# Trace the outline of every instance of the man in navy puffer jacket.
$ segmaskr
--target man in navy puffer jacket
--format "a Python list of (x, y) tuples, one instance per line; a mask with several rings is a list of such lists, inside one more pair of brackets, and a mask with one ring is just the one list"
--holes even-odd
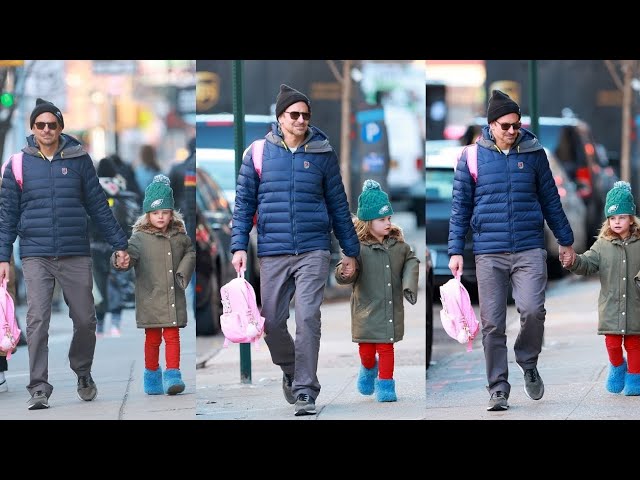
[(486, 369), (490, 399), (487, 411), (506, 411), (511, 387), (508, 381), (508, 367), (506, 337), (506, 308), (509, 282), (512, 286), (513, 294), (520, 317), (520, 331), (514, 345), (515, 360), (524, 375), (524, 393), (533, 400), (540, 400), (544, 393), (544, 385), (537, 369), (538, 357), (541, 352), (546, 311), (544, 306), (547, 277), (544, 237), (544, 222), (546, 221), (559, 243), (559, 254), (566, 252), (575, 257), (573, 233), (562, 207), (545, 151), (533, 133), (521, 127), (519, 106), (509, 96), (498, 90), (494, 90), (488, 106), (487, 121), (477, 145), (477, 180), (472, 179), (467, 162), (467, 152), (460, 156), (454, 179), (452, 209), (450, 221), (448, 251), (450, 256), (449, 267), (453, 274), (462, 274), (464, 242), (468, 229), (472, 228)]
[(21, 188), (16, 181), (11, 161), (6, 167), (0, 193), (0, 280), (8, 275), (10, 258), (16, 235), (20, 236), (20, 253), (27, 292), (27, 338), (30, 373), (28, 410), (49, 408), (48, 400), (54, 388), (48, 381), (48, 332), (51, 315), (51, 304), (55, 281), (60, 283), (74, 326), (69, 352), (70, 366), (77, 376), (77, 393), (80, 400), (91, 401), (97, 396), (97, 388), (91, 374), (96, 341), (96, 317), (92, 289), (93, 283), (90, 252), (88, 215), (101, 229), (107, 242), (117, 251), (121, 265), (128, 265), (127, 238), (111, 212), (91, 158), (76, 139), (63, 133), (64, 121), (61, 111), (53, 104), (38, 98), (30, 117), (31, 136), (27, 137), (27, 145), (23, 150), (22, 170), (23, 184)]
[[(237, 272), (245, 268), (247, 247), (254, 215), (257, 211), (258, 252), (260, 267), (262, 302), (261, 312), (265, 319), (265, 337), (273, 362), (283, 370), (282, 385), (285, 399), (295, 406), (295, 416), (316, 414), (315, 401), (320, 391), (317, 369), (321, 329), (320, 308), (329, 271), (331, 232), (335, 233), (344, 254), (343, 265), (353, 272), (360, 249), (340, 173), (338, 158), (324, 133), (309, 124), (311, 112), (309, 99), (303, 93), (283, 84), (276, 101), (276, 122), (265, 138), (261, 177), (255, 172), (251, 148), (246, 149), (239, 174), (235, 201), (231, 250), (234, 254), (232, 262)], [(287, 329), (290, 302), (295, 295), (296, 336), (294, 341)]]

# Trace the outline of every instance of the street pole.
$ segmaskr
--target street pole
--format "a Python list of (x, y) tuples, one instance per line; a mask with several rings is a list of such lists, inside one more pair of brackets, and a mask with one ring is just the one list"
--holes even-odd
[[(233, 60), (232, 63), (234, 129), (235, 163), (235, 178), (238, 178), (240, 167), (242, 163), (242, 154), (244, 150), (244, 118), (243, 79), (243, 60)], [(240, 373), (241, 383), (249, 384), (252, 383), (251, 374), (251, 352), (249, 343), (240, 343)], [(249, 269), (248, 264), (244, 268)]]
[(539, 135), (539, 125), (538, 102), (538, 87), (537, 82), (538, 78), (537, 71), (537, 60), (529, 60), (529, 89), (530, 107), (529, 105), (532, 132), (537, 136)]
[(352, 60), (345, 60), (343, 64), (342, 81), (341, 128), (341, 172), (346, 194), (348, 200), (351, 201), (351, 173), (350, 169), (351, 165), (350, 130), (350, 120), (351, 112), (350, 108), (351, 98), (351, 70)]
[(623, 64), (623, 87), (622, 114), (621, 169), (621, 179), (630, 183), (631, 178), (630, 165), (630, 132), (632, 93), (631, 83), (633, 75), (633, 60), (625, 60)]

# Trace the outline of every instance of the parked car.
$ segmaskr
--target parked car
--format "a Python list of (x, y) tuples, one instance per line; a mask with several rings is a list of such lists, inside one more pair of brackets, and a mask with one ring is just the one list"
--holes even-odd
[(425, 340), (426, 364), (426, 370), (430, 369), (429, 368), (432, 356), (433, 338), (433, 308), (434, 288), (433, 265), (428, 246), (426, 249), (426, 256), (425, 260), (426, 270), (426, 320), (425, 324), (426, 330)]
[(220, 295), (220, 286), (231, 280), (235, 275), (233, 268), (229, 268), (230, 262), (217, 232), (211, 226), (198, 205), (196, 205), (196, 270), (195, 303), (196, 336), (214, 335), (220, 332), (220, 316), (222, 312), (222, 307)]

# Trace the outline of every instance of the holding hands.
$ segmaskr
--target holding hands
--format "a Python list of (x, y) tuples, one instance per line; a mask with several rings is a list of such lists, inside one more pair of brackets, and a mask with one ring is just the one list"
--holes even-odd
[(575, 251), (572, 246), (559, 246), (559, 260), (564, 268), (568, 268), (572, 266), (575, 261), (577, 255)]
[(127, 251), (125, 249), (124, 251), (120, 250), (115, 252), (115, 267), (119, 269), (126, 269), (129, 267), (130, 261), (130, 257)]
[(341, 273), (342, 277), (346, 278), (350, 277), (355, 273), (356, 267), (356, 259), (352, 257), (344, 257), (342, 260), (342, 264)]

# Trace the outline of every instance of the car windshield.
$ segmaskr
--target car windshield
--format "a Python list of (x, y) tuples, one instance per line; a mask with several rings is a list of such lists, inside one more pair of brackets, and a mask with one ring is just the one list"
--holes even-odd
[(450, 168), (426, 168), (426, 202), (435, 201), (452, 200), (452, 193), (454, 174), (454, 170)]
[[(197, 148), (235, 149), (234, 136), (234, 124), (230, 121), (218, 121), (216, 122), (198, 122), (197, 127), (196, 136)], [(262, 138), (269, 132), (271, 124), (261, 123), (245, 122), (245, 140), (242, 146), (246, 146), (256, 139)]]

